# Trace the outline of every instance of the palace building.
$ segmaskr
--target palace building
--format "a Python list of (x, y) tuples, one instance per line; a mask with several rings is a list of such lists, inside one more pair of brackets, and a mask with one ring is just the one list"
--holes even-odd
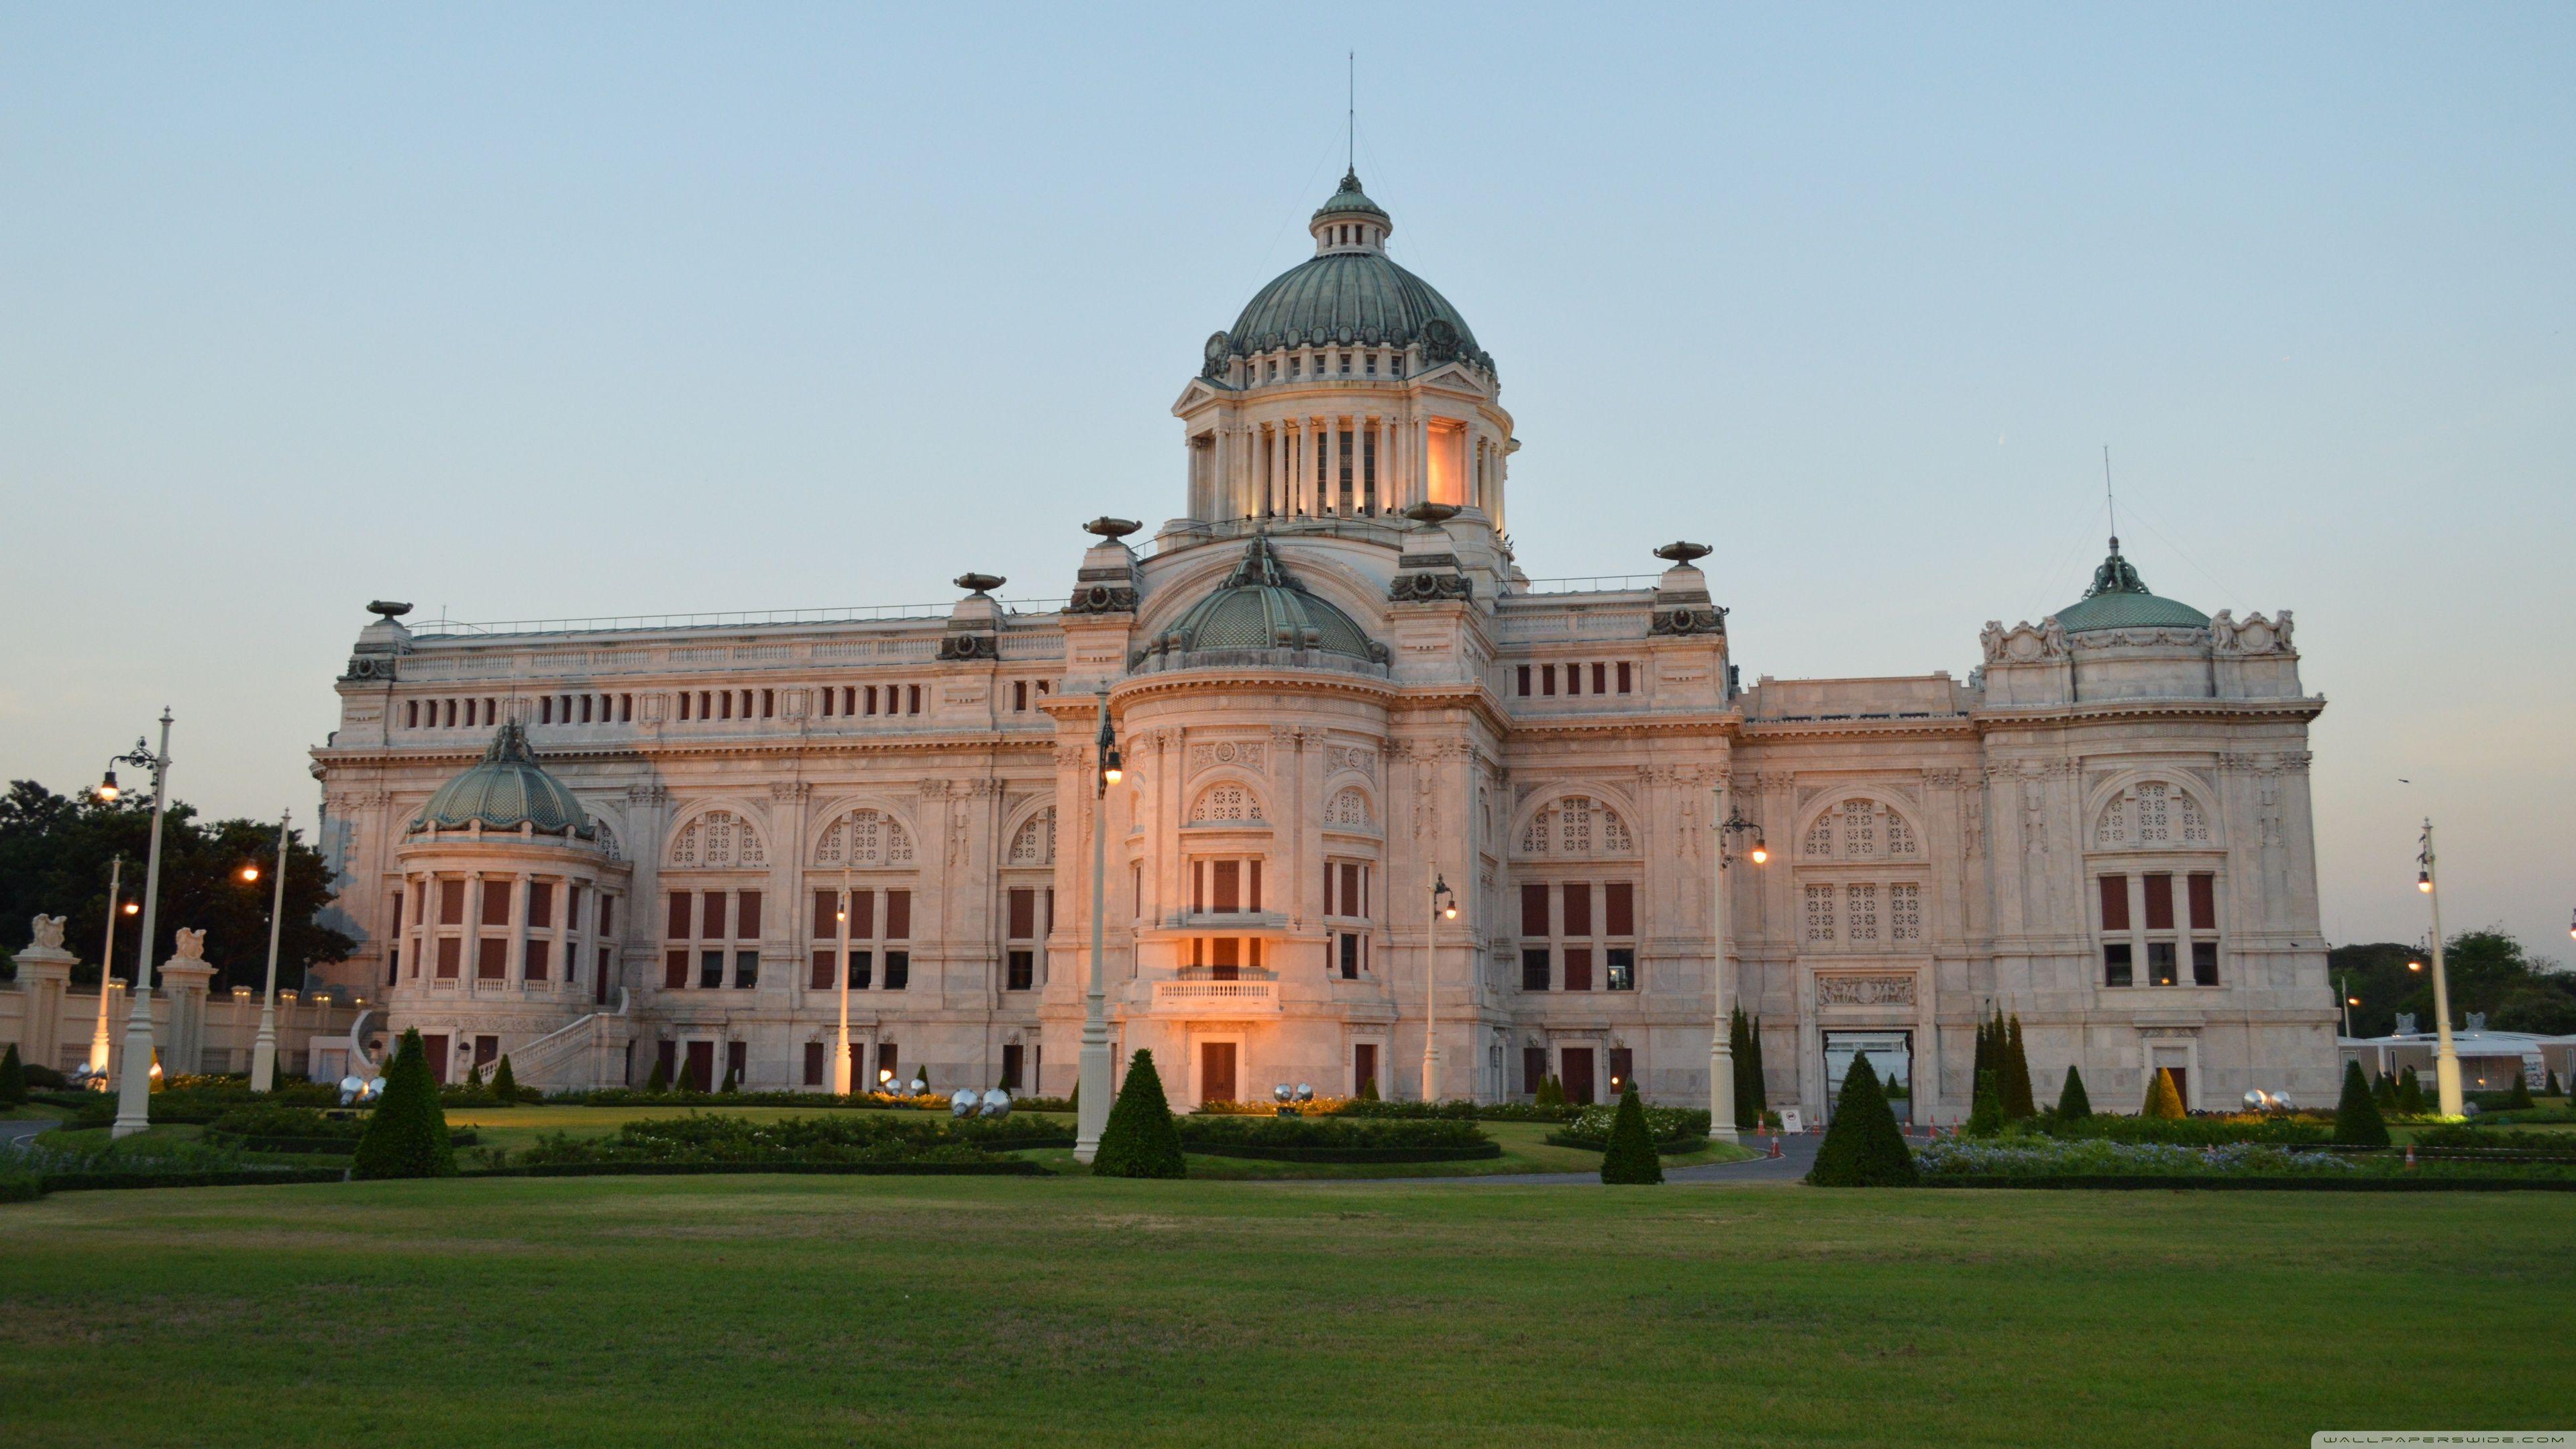
[[(946, 611), (411, 629), (384, 603), (339, 678), (340, 725), (314, 754), (353, 958), (332, 970), (424, 1036), (448, 1076), (509, 1054), (518, 1081), (563, 1089), (672, 1080), (825, 1090), (845, 991), (856, 1077), (1066, 1094), (1074, 1087), (1096, 888), (1105, 903), (1103, 963), (1119, 1060), (1151, 1047), (1177, 1104), (1269, 1096), (1279, 1084), (1421, 1096), (1429, 1032), (1441, 1097), (1524, 1097), (1551, 1074), (1577, 1099), (1632, 1079), (1653, 1100), (1706, 1102), (1719, 846), (1731, 1001), (1758, 1018), (1769, 1099), (1819, 1116), (1856, 1053), (1904, 1083), (1915, 1121), (1964, 1117), (1974, 1028), (1994, 1009), (2018, 1015), (2043, 1099), (2076, 1063), (2100, 1103), (2127, 1108), (2155, 1067), (2175, 1070), (2193, 1107), (2229, 1106), (2252, 1087), (2325, 1102), (2338, 1069), (2308, 803), (2308, 722), (2289, 615), (2212, 616), (2151, 592), (2114, 542), (2085, 596), (2035, 624), (1986, 624), (1975, 669), (1869, 679), (1740, 678), (1704, 547), (1674, 543), (1632, 588), (1534, 583), (1504, 538), (1516, 441), (1494, 358), (1450, 301), (1389, 257), (1392, 220), (1351, 175), (1311, 220), (1315, 254), (1266, 286), (1206, 346), (1179, 398), (1185, 509), (1156, 529), (1100, 518), (1053, 608), (1012, 609), (975, 573)], [(1100, 792), (1092, 743), (1105, 707), (1124, 755), (1123, 778)]]

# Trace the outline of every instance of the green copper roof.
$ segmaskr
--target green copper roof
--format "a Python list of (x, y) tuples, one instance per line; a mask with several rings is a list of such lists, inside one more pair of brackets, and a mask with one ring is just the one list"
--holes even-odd
[(1465, 355), (1492, 369), (1461, 313), (1431, 286), (1377, 251), (1326, 253), (1312, 258), (1271, 281), (1246, 305), (1228, 334), (1228, 344), (1235, 355), (1249, 355), (1294, 346), (1367, 344), (1406, 347), (1421, 339), (1437, 362)]
[(591, 837), (596, 833), (572, 791), (539, 766), (520, 724), (504, 723), (479, 762), (446, 783), (432, 795), (413, 825), (415, 829), (459, 830), (479, 820), (486, 831), (516, 831), (526, 822), (539, 834)]
[(1168, 647), (1175, 652), (1260, 649), (1319, 650), (1382, 663), (1385, 654), (1344, 611), (1310, 593), (1282, 567), (1266, 535), (1257, 535), (1227, 582), (1191, 608), (1164, 636)]
[(1383, 208), (1366, 196), (1354, 170), (1348, 170), (1334, 196), (1312, 214), (1316, 220), (1333, 215), (1362, 214), (1385, 218), (1389, 215)]
[(2206, 628), (2209, 617), (2185, 604), (2152, 594), (2129, 562), (2119, 552), (2117, 538), (2112, 539), (2109, 557), (2097, 569), (2092, 583), (2081, 601), (2056, 613), (2061, 627), (2069, 633), (2126, 628), (2163, 627)]

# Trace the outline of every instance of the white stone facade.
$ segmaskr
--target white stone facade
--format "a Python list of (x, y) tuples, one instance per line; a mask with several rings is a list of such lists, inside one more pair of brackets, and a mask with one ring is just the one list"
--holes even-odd
[[(505, 1051), (521, 1080), (566, 1087), (644, 1081), (657, 1059), (760, 1090), (827, 1085), (837, 896), (846, 877), (869, 981), (849, 994), (862, 1078), (926, 1069), (932, 1085), (1071, 1091), (1089, 959), (1095, 715), (1104, 687), (1127, 770), (1106, 796), (1106, 965), (1119, 1058), (1152, 1047), (1176, 1102), (1268, 1095), (1276, 1083), (1419, 1096), (1427, 1007), (1437, 1006), (1441, 1096), (1522, 1097), (1539, 1070), (1603, 1094), (1615, 1073), (1668, 1102), (1706, 1102), (1717, 810), (1754, 822), (1769, 858), (1727, 870), (1735, 999), (1761, 1019), (1770, 1099), (1819, 1115), (1854, 1042), (1904, 1066), (1918, 1121), (1964, 1117), (1974, 1025), (1995, 1006), (2020, 1016), (2041, 1098), (2078, 1062), (2098, 1104), (2128, 1109), (2152, 1066), (2179, 1067), (2192, 1106), (2225, 1107), (2253, 1086), (2325, 1101), (2337, 1071), (2307, 792), (2307, 729), (2323, 702), (2301, 692), (2287, 615), (2138, 626), (1988, 625), (1980, 669), (1896, 679), (1739, 681), (1696, 550), (1636, 586), (1549, 590), (1522, 576), (1500, 533), (1513, 429), (1490, 361), (1444, 321), (1365, 320), (1344, 341), (1221, 332), (1181, 398), (1188, 509), (1137, 549), (1103, 526), (1057, 610), (1014, 613), (974, 590), (945, 616), (412, 632), (391, 616), (367, 627), (340, 685), (342, 724), (316, 753), (345, 922), (366, 943), (339, 971), (465, 1061)], [(427, 798), (512, 718), (601, 829), (597, 838), (410, 828)], [(1289, 635), (1219, 648), (1179, 626), (1244, 565), (1258, 534), (1294, 583), (1380, 645), (1362, 656)], [(1318, 263), (1383, 258), (1384, 213), (1329, 206), (1317, 216)], [(1459, 917), (1432, 925), (1433, 879), (1456, 891)]]

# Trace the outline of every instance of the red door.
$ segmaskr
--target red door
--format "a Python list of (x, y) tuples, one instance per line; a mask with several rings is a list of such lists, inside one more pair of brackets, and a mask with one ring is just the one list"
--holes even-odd
[(711, 1041), (691, 1041), (686, 1044), (686, 1065), (683, 1075), (686, 1090), (705, 1093), (711, 1089), (715, 1044)]
[(1204, 1042), (1201, 1047), (1201, 1102), (1236, 1100), (1237, 1044), (1230, 1042)]
[(1561, 1076), (1566, 1099), (1570, 1104), (1589, 1105), (1595, 1103), (1594, 1080), (1594, 1054), (1592, 1049), (1569, 1047), (1561, 1051)]
[(435, 1081), (444, 1086), (449, 1080), (449, 1037), (444, 1034), (422, 1036), (422, 1040), (425, 1056)]

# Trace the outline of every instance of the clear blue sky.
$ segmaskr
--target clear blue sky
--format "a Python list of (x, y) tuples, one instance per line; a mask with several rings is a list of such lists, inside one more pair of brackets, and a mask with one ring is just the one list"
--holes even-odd
[(1359, 50), (1359, 170), (1397, 219), (1396, 253), (1458, 303), (1496, 356), (1525, 445), (1514, 466), (1514, 533), (1533, 576), (1651, 570), (1653, 544), (1705, 538), (1748, 678), (1969, 670), (1983, 620), (2033, 618), (2074, 599), (2101, 550), (2100, 446), (2112, 445), (2130, 553), (2153, 587), (2207, 609), (2295, 609), (2310, 687), (2327, 694), (2314, 779), (2328, 930), (2338, 940), (2415, 935), (2414, 818), (2441, 818), (2453, 925), (2501, 922), (2561, 958), (2576, 890), (2570, 546), (2576, 539), (2576, 7), (2361, 6), (1591, 10), (1183, 9), (17, 7), (0, 15), (0, 773), (71, 788), (172, 703), (181, 794), (219, 812), (312, 811), (304, 753), (333, 723), (332, 680), (376, 596), (469, 618), (945, 600), (968, 567), (1009, 574), (1011, 595), (1062, 594), (1090, 515), (1170, 516), (1182, 497), (1175, 398), (1206, 336), (1308, 247), (1299, 225), (1341, 169), (1343, 50)]

